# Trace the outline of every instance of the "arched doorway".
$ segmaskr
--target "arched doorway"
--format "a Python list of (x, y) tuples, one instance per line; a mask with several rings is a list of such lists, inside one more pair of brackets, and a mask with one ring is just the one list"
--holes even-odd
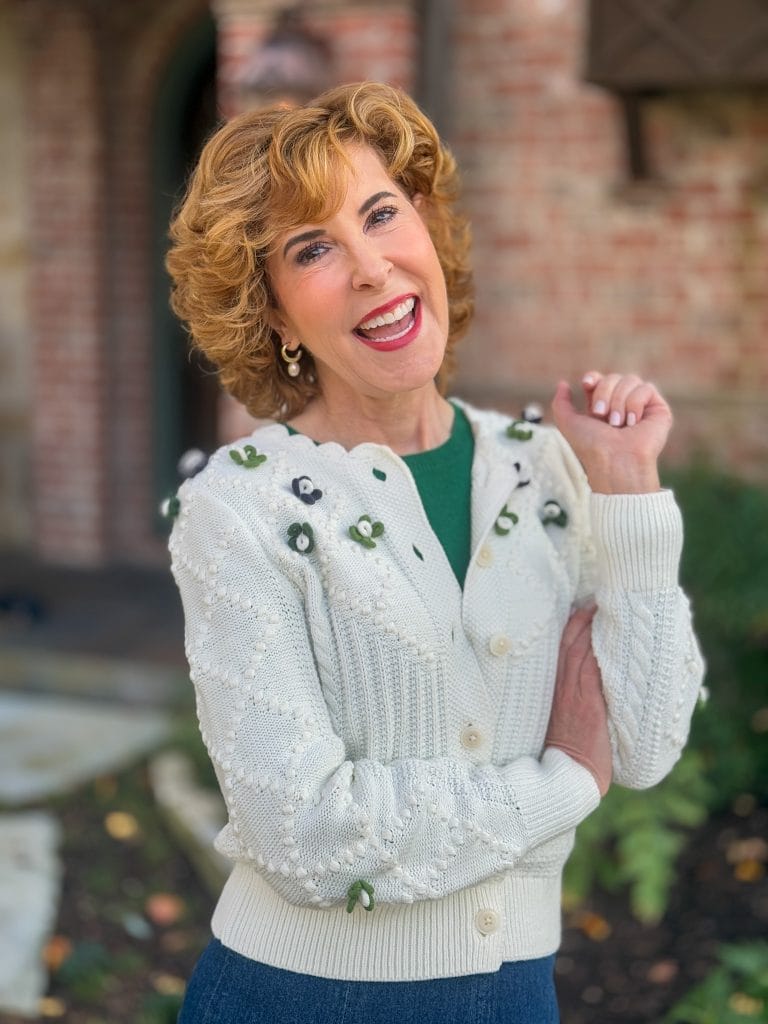
[(217, 123), (216, 92), (216, 27), (211, 15), (206, 15), (183, 38), (168, 66), (157, 94), (153, 126), (153, 243), (154, 465), (153, 479), (156, 502), (176, 489), (179, 480), (176, 466), (180, 455), (193, 446), (209, 452), (217, 445), (217, 405), (219, 389), (212, 369), (198, 353), (190, 353), (187, 336), (171, 312), (168, 302), (170, 282), (164, 267), (169, 219), (202, 145)]

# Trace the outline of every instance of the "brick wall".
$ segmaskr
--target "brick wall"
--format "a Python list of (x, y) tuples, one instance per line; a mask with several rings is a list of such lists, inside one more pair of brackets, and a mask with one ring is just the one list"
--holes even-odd
[(0, 339), (0, 543), (19, 546), (32, 541), (30, 497), (31, 489), (30, 459), (31, 387), (31, 352), (28, 344), (29, 326), (27, 297), (26, 172), (24, 157), (23, 52), (14, 10), (0, 6), (0, 135), (3, 157), (0, 163)]
[[(559, 375), (575, 379), (586, 367), (634, 369), (657, 380), (673, 401), (678, 421), (670, 454), (680, 459), (703, 446), (731, 469), (768, 476), (765, 388), (768, 383), (768, 108), (763, 94), (740, 92), (658, 98), (647, 106), (647, 143), (657, 180), (640, 188), (626, 182), (622, 119), (611, 96), (582, 82), (586, 0), (456, 0), (452, 141), (464, 171), (466, 206), (474, 224), (478, 313), (455, 390), (481, 403), (516, 409), (525, 399), (547, 397)], [(182, 37), (207, 8), (206, 0), (138, 0), (106, 5), (74, 0), (16, 1), (25, 79), (27, 224), (14, 235), (27, 240), (28, 263), (4, 278), (2, 359), (11, 366), (15, 429), (2, 420), (2, 445), (33, 452), (28, 479), (34, 543), (42, 557), (86, 564), (117, 558), (164, 561), (163, 541), (152, 531), (152, 406), (151, 124), (159, 83)], [(337, 80), (377, 77), (414, 88), (418, 43), (411, 1), (318, 0), (308, 7), (314, 27), (330, 41)], [(216, 0), (222, 101), (231, 112), (238, 104), (236, 76), (279, 5), (275, 0)], [(2, 501), (23, 501), (24, 472), (10, 479), (3, 462)], [(15, 309), (25, 275), (29, 283), (29, 309), (16, 316)], [(0, 515), (0, 540), (23, 539)], [(1, 123), (4, 149), (14, 137), (8, 121)], [(13, 62), (4, 64), (4, 80), (13, 89)], [(4, 216), (5, 245), (16, 228)], [(31, 406), (33, 425), (18, 427)]]
[(463, 357), (459, 388), (478, 400), (515, 409), (526, 398), (548, 396), (560, 375), (576, 380), (589, 367), (635, 370), (657, 381), (672, 400), (678, 417), (670, 454), (679, 459), (704, 446), (720, 461), (747, 472), (768, 475), (768, 417), (764, 396), (768, 379), (768, 266), (768, 106), (763, 95), (740, 93), (660, 98), (647, 105), (647, 149), (658, 180), (649, 186), (630, 186), (626, 180), (622, 119), (610, 94), (582, 82), (586, 3), (561, 0), (460, 0), (456, 28), (455, 147), (464, 171), (466, 203), (474, 224), (478, 316)]
[(99, 84), (97, 43), (84, 7), (41, 0), (29, 0), (22, 8), (28, 48), (27, 82), (30, 267), (30, 313), (34, 352), (33, 490), (34, 530), (41, 556), (85, 564), (98, 562), (103, 554), (105, 503), (103, 434), (105, 410), (103, 271), (104, 239), (104, 128)]

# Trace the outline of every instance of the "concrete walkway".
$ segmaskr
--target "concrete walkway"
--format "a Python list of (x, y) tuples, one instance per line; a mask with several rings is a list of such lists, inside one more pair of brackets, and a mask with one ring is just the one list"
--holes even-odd
[(39, 1003), (48, 983), (40, 952), (56, 923), (62, 868), (58, 855), (59, 825), (44, 804), (53, 796), (72, 790), (98, 775), (120, 769), (161, 746), (169, 734), (169, 709), (191, 699), (183, 652), (183, 625), (178, 597), (168, 570), (114, 569), (93, 572), (45, 566), (17, 555), (0, 552), (0, 1011), (37, 1019)]
[[(155, 709), (148, 711), (67, 698), (0, 693), (0, 805), (17, 808), (40, 803), (56, 795), (75, 789), (91, 778), (122, 768), (162, 744), (167, 738), (170, 728), (168, 715)], [(55, 923), (59, 899), (61, 867), (56, 851), (60, 829), (52, 815), (38, 809), (20, 813), (0, 813), (0, 1011), (37, 1017), (37, 1007), (48, 983), (40, 953)]]

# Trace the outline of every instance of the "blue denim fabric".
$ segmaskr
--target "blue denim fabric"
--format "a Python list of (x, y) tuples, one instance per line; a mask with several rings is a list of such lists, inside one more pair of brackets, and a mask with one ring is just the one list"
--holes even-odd
[(560, 1024), (553, 978), (554, 956), (534, 960), (503, 964), (499, 972), (413, 982), (365, 982), (332, 980), (277, 969), (243, 957), (214, 939), (202, 954), (190, 981), (177, 1024)]

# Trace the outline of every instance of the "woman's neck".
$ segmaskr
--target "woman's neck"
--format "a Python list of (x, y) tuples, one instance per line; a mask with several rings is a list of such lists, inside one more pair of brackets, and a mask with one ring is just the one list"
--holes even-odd
[(400, 455), (411, 454), (439, 447), (451, 436), (454, 412), (452, 407), (434, 387), (424, 392), (395, 395), (385, 401), (367, 399), (360, 395), (353, 403), (328, 403), (322, 394), (316, 398), (299, 414), (291, 419), (290, 424), (293, 428), (319, 442), (334, 441), (348, 450), (362, 443), (376, 443), (386, 445)]

